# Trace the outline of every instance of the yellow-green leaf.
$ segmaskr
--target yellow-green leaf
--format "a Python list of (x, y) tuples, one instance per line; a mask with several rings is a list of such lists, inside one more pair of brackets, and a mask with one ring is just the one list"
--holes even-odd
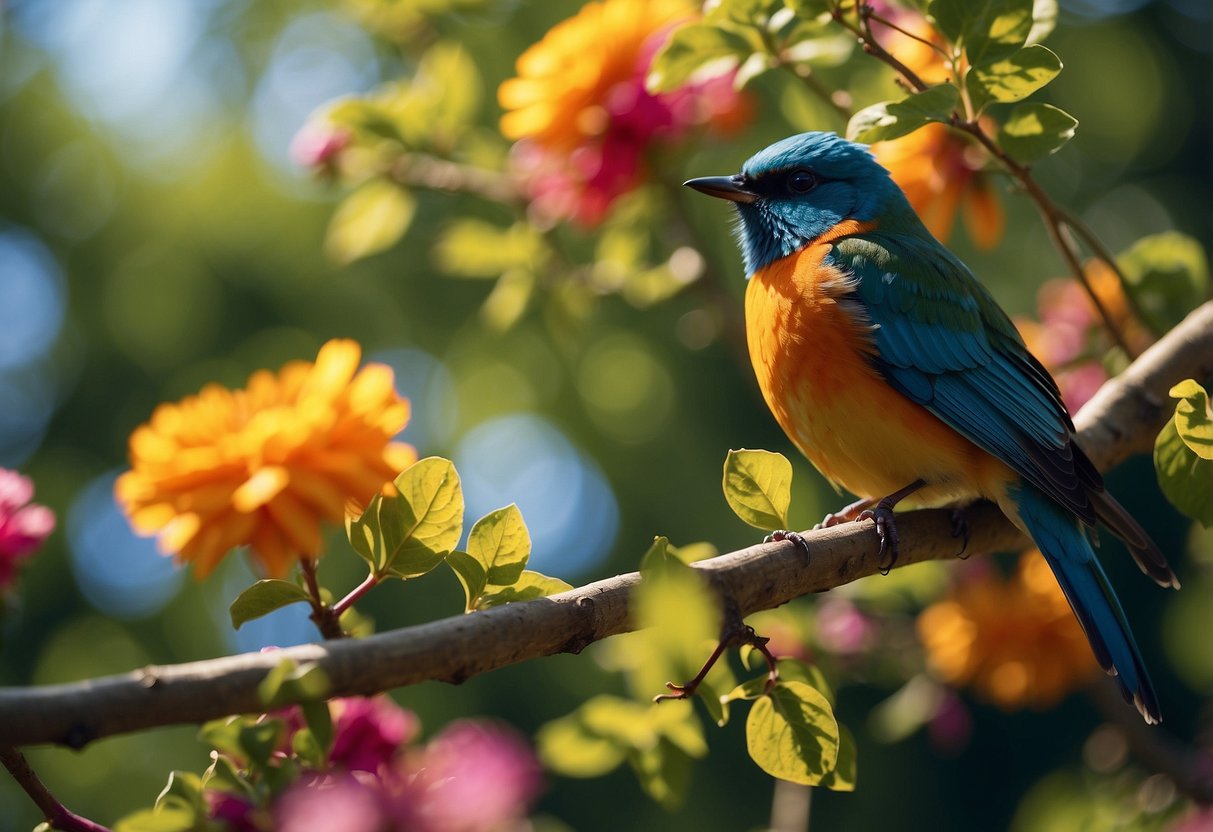
[(415, 198), (400, 187), (382, 178), (376, 178), (368, 181), (349, 194), (338, 206), (330, 222), (325, 242), (326, 251), (338, 263), (345, 264), (384, 250), (396, 243), (406, 231), (415, 213)]
[(792, 471), (790, 462), (780, 454), (761, 450), (743, 450), (729, 450), (724, 466), (723, 490), (726, 500), (735, 513), (747, 524), (763, 530), (783, 529), (788, 527), (788, 512)]
[(523, 572), (531, 551), (531, 537), (516, 503), (488, 513), (474, 524), (469, 535), (467, 553), (484, 567), (487, 584), (493, 586), (508, 586), (515, 583)]
[(973, 69), (968, 73), (965, 80), (974, 108), (980, 112), (988, 103), (1008, 103), (1022, 100), (1046, 85), (1060, 73), (1063, 64), (1054, 52), (1036, 43), (1026, 47), (1007, 57)]
[(1166, 231), (1141, 238), (1116, 258), (1126, 281), (1125, 289), (1131, 294), (1134, 308), (1155, 333), (1162, 334), (1174, 327), (1196, 306), (1202, 302), (1208, 292), (1209, 276), (1208, 260), (1203, 247), (1198, 240), (1176, 231)]
[(1177, 428), (1178, 413), (1175, 418), (1169, 419), (1156, 439), (1154, 451), (1154, 461), (1160, 488), (1171, 503), (1185, 515), (1199, 521), (1206, 527), (1213, 527), (1213, 460), (1205, 459), (1198, 455), (1181, 437)]
[(820, 785), (826, 788), (836, 791), (855, 791), (857, 779), (857, 746), (852, 732), (845, 726), (839, 723), (839, 750), (835, 767), (821, 780)]
[(519, 577), (512, 585), (504, 587), (488, 587), (475, 603), (478, 610), (513, 602), (532, 600), (564, 592), (573, 589), (572, 585), (560, 579), (529, 570), (524, 570)]
[(661, 737), (655, 746), (642, 749), (634, 749), (629, 753), (628, 758), (644, 791), (655, 801), (667, 810), (674, 810), (682, 804), (690, 784), (691, 768), (691, 758), (667, 738)]
[(806, 785), (817, 785), (836, 767), (839, 750), (839, 728), (829, 703), (822, 694), (808, 684), (794, 681), (777, 685), (770, 694), (756, 701), (747, 719), (746, 731), (748, 752), (761, 769), (775, 777)]
[(1169, 392), (1170, 396), (1179, 400), (1176, 406), (1174, 420), (1178, 435), (1193, 452), (1204, 460), (1213, 460), (1213, 409), (1211, 409), (1209, 396), (1203, 387), (1193, 379), (1187, 379), (1174, 386)]
[(959, 90), (951, 84), (940, 84), (896, 102), (884, 102), (872, 105), (856, 113), (851, 119), (847, 128), (847, 138), (861, 142), (874, 142), (894, 139), (908, 134), (928, 123), (948, 121), (959, 103)]
[[(583, 717), (584, 706), (578, 711), (543, 725), (536, 734), (536, 744), (539, 757), (545, 768), (563, 776), (587, 778), (600, 776), (612, 770), (624, 760), (627, 753), (627, 745), (614, 736), (600, 732), (588, 725)], [(636, 704), (616, 699), (629, 705)]]
[(1078, 123), (1073, 116), (1051, 105), (1040, 103), (1026, 103), (1015, 108), (1001, 127), (999, 140), (1004, 150), (1019, 162), (1031, 162), (1057, 151), (1073, 137)]
[(462, 532), (464, 500), (458, 475), (451, 461), (438, 457), (430, 457), (418, 461), (395, 478), (394, 483), (397, 492), (396, 496), (383, 498), (379, 511), (379, 522), (382, 535), (382, 547), (377, 565), (377, 573), (409, 578), (427, 573), (443, 560), (457, 543)]
[(465, 611), (470, 612), (476, 609), (476, 603), (484, 591), (487, 585), (487, 574), (484, 567), (477, 559), (462, 551), (456, 550), (448, 554), (446, 561), (458, 579), (465, 592)]

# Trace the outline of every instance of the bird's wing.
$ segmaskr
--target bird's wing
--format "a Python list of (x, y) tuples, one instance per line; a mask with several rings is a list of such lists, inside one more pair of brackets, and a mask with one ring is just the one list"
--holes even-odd
[(830, 255), (835, 265), (852, 274), (855, 294), (871, 324), (876, 351), (873, 361), (889, 384), (1007, 465), (1032, 484), (1092, 526), (1096, 519), (1090, 493), (1103, 489), (1100, 475), (1073, 441), (1073, 426), (1054, 381), (1027, 350), (1012, 323), (962, 263), (932, 240), (878, 233), (839, 240)]

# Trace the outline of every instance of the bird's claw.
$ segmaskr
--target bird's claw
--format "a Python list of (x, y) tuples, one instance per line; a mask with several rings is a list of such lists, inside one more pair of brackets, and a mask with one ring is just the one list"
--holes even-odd
[(803, 551), (807, 558), (810, 553), (809, 544), (800, 533), (781, 529), (773, 531), (764, 538), (764, 543), (777, 542), (786, 540), (790, 541)]
[(887, 552), (888, 560), (880, 565), (879, 569), (882, 575), (887, 575), (896, 564), (898, 558), (899, 548), (898, 534), (893, 509), (878, 503), (874, 508), (862, 511), (856, 518), (857, 522), (869, 519), (874, 520), (876, 531), (880, 539), (880, 546), (879, 553), (883, 559)]
[(966, 509), (962, 507), (958, 507), (951, 510), (952, 538), (960, 537), (962, 541), (960, 549), (956, 556), (962, 559), (968, 559), (966, 552), (970, 539), (970, 528), (967, 516)]

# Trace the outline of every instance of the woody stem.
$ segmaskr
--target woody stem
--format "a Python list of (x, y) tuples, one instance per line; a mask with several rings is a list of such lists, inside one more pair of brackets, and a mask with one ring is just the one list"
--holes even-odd
[(55, 797), (38, 777), (23, 754), (16, 748), (3, 745), (0, 749), (0, 759), (14, 779), (43, 813), (46, 820), (51, 828), (68, 832), (109, 832), (108, 828), (88, 819), (75, 814), (69, 810)]
[(325, 639), (337, 639), (344, 638), (345, 634), (339, 623), (339, 614), (323, 601), (316, 574), (317, 562), (315, 558), (305, 557), (300, 558), (299, 564), (310, 598), (310, 604), (312, 608), (311, 619), (316, 625)]

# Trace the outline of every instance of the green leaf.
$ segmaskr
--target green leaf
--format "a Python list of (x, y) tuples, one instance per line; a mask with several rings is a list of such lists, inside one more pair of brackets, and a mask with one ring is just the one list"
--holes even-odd
[(300, 708), (309, 729), (317, 745), (322, 761), (330, 749), (333, 741), (333, 724), (328, 702), (322, 699), (312, 699), (301, 703)]
[(950, 41), (963, 47), (971, 65), (975, 66), (1012, 53), (1023, 45), (1032, 31), (1034, 21), (1032, 0), (985, 0), (978, 2), (971, 0), (932, 0), (928, 6), (928, 12), (938, 28)]
[(267, 711), (302, 702), (320, 701), (328, 697), (331, 690), (331, 683), (322, 667), (318, 663), (310, 662), (298, 665), (291, 659), (283, 658), (266, 676), (258, 687), (258, 693), (264, 707)]
[(435, 456), (418, 461), (395, 478), (396, 495), (389, 497), (377, 494), (360, 517), (346, 519), (347, 533), (356, 552), (366, 559), (377, 576), (392, 575), (406, 579), (426, 574), (445, 558), (457, 543), (462, 531), (464, 504), (459, 477), (450, 461)]
[(330, 222), (325, 241), (326, 252), (337, 262), (344, 265), (391, 247), (403, 236), (414, 216), (417, 201), (408, 192), (386, 179), (375, 178), (366, 182), (344, 198), (335, 211)]
[(857, 746), (852, 732), (845, 726), (840, 723), (838, 727), (839, 731), (839, 749), (835, 767), (821, 780), (820, 785), (830, 790), (851, 792), (855, 790), (857, 781)]
[(971, 65), (976, 66), (1010, 55), (1024, 45), (1033, 27), (1033, 0), (986, 0), (985, 3), (969, 3), (975, 12), (967, 27), (964, 39), (964, 49)]
[(1025, 163), (1034, 161), (1055, 152), (1073, 137), (1078, 122), (1069, 114), (1051, 105), (1039, 103), (1026, 103), (1015, 108), (1001, 127), (999, 141), (1004, 150), (1017, 161)]
[(161, 809), (168, 805), (174, 805), (187, 807), (195, 811), (203, 811), (205, 807), (202, 792), (202, 779), (194, 773), (181, 771), (172, 771), (165, 786), (158, 796), (154, 808)]
[(175, 806), (164, 810), (154, 809), (143, 809), (125, 816), (114, 825), (114, 832), (188, 832), (195, 828), (196, 820), (195, 813), (184, 808)]
[(990, 103), (1008, 103), (1022, 100), (1046, 85), (1060, 72), (1062, 65), (1057, 55), (1044, 46), (1030, 45), (1005, 58), (974, 68), (967, 73), (965, 81), (974, 107), (979, 113)]
[(572, 585), (560, 579), (529, 570), (524, 570), (516, 582), (508, 587), (490, 587), (481, 595), (476, 604), (476, 609), (485, 609), (513, 602), (526, 601), (557, 594), (573, 589)]
[(726, 500), (734, 512), (747, 524), (765, 530), (784, 529), (788, 527), (788, 512), (792, 471), (790, 462), (780, 454), (761, 450), (743, 450), (729, 450), (724, 466), (723, 489)]
[(455, 573), (465, 593), (465, 612), (470, 612), (476, 609), (476, 603), (484, 591), (487, 585), (487, 574), (483, 565), (477, 560), (465, 552), (456, 549), (447, 556), (446, 562)]
[(476, 522), (471, 529), (467, 545), (467, 553), (485, 568), (487, 585), (504, 587), (514, 584), (522, 574), (531, 552), (531, 537), (516, 503), (488, 513)]
[(747, 746), (751, 757), (764, 771), (778, 778), (806, 785), (817, 785), (836, 767), (839, 750), (839, 728), (829, 703), (822, 694), (805, 683), (792, 681), (778, 684), (771, 693), (755, 702), (747, 719)]
[(951, 84), (940, 84), (896, 102), (884, 102), (867, 107), (854, 115), (848, 124), (847, 135), (852, 140), (867, 143), (894, 139), (908, 134), (928, 123), (937, 122), (948, 122), (959, 103), (959, 90)]
[(504, 332), (510, 329), (524, 314), (536, 288), (537, 280), (536, 274), (533, 270), (525, 268), (511, 268), (502, 274), (480, 308), (480, 319), (491, 329), (496, 332)]
[(665, 573), (669, 570), (685, 569), (687, 564), (677, 554), (675, 549), (669, 545), (668, 539), (664, 536), (656, 536), (652, 544), (642, 557), (639, 570), (642, 577), (647, 578)]
[(578, 711), (543, 725), (536, 734), (536, 745), (539, 757), (545, 768), (563, 776), (586, 778), (602, 776), (617, 767), (626, 758), (627, 746), (614, 737), (595, 730), (588, 726), (583, 718), (582, 708)]
[(281, 744), (285, 731), (285, 725), (281, 719), (269, 719), (258, 722), (242, 724), (237, 735), (239, 754), (253, 768), (262, 768), (266, 767), (272, 754)]
[(652, 799), (667, 810), (677, 809), (683, 802), (690, 784), (692, 761), (688, 755), (666, 738), (662, 737), (655, 746), (643, 749), (632, 749), (627, 758), (636, 774), (642, 788)]
[(652, 93), (672, 92), (686, 84), (700, 71), (707, 67), (714, 75), (733, 68), (753, 51), (753, 45), (742, 34), (711, 23), (703, 22), (686, 24), (676, 29), (654, 58), (646, 82), (646, 87)]
[(255, 790), (252, 784), (240, 774), (231, 758), (214, 750), (211, 754), (212, 762), (202, 776), (202, 785), (205, 790), (217, 790), (241, 796), (250, 799), (255, 799)]
[[(1187, 516), (1199, 521), (1207, 528), (1213, 525), (1213, 460), (1203, 458), (1184, 441), (1177, 426), (1180, 417), (1177, 409), (1176, 416), (1168, 421), (1156, 439), (1154, 451), (1154, 461), (1159, 484), (1166, 497), (1180, 511)], [(1186, 387), (1182, 384), (1171, 391)]]
[[(796, 659), (778, 659), (777, 664), (780, 684), (787, 682), (795, 682), (809, 685), (823, 695), (827, 702), (833, 703), (833, 693), (822, 671), (815, 665), (809, 665)], [(740, 700), (754, 700), (764, 695), (768, 677), (765, 673), (763, 675), (752, 678), (739, 685), (721, 697), (724, 704)], [(762, 656), (755, 651), (754, 655)]]
[(1034, 0), (1033, 7), (1033, 24), (1026, 41), (1029, 45), (1043, 41), (1055, 28), (1059, 11), (1059, 5), (1058, 0)]
[(313, 732), (308, 728), (303, 728), (296, 731), (291, 737), (291, 749), (294, 755), (300, 759), (306, 766), (317, 769), (322, 769), (325, 764), (325, 754)]
[(1180, 438), (1195, 454), (1204, 460), (1213, 460), (1213, 412), (1207, 392), (1195, 379), (1187, 379), (1170, 388), (1169, 395), (1178, 400), (1174, 416), (1175, 427)]
[(546, 258), (546, 247), (538, 231), (528, 223), (519, 222), (505, 230), (479, 219), (462, 219), (454, 222), (441, 233), (432, 252), (438, 267), (451, 276), (466, 278), (488, 278), (497, 277), (512, 268), (523, 266), (538, 268)]
[(281, 580), (268, 579), (259, 581), (242, 591), (232, 603), (229, 609), (232, 626), (238, 630), (245, 622), (261, 617), (290, 604), (309, 601), (310, 597), (306, 591), (296, 584)]
[(705, 679), (698, 686), (695, 691), (695, 696), (705, 707), (709, 716), (718, 727), (723, 727), (727, 724), (729, 715), (727, 703), (716, 687)]
[(1175, 231), (1169, 231), (1143, 237), (1117, 256), (1117, 262), (1125, 276), (1134, 304), (1148, 326), (1158, 335), (1168, 331), (1182, 320), (1192, 309), (1203, 301), (1208, 290), (1209, 268), (1204, 249), (1196, 239)]

